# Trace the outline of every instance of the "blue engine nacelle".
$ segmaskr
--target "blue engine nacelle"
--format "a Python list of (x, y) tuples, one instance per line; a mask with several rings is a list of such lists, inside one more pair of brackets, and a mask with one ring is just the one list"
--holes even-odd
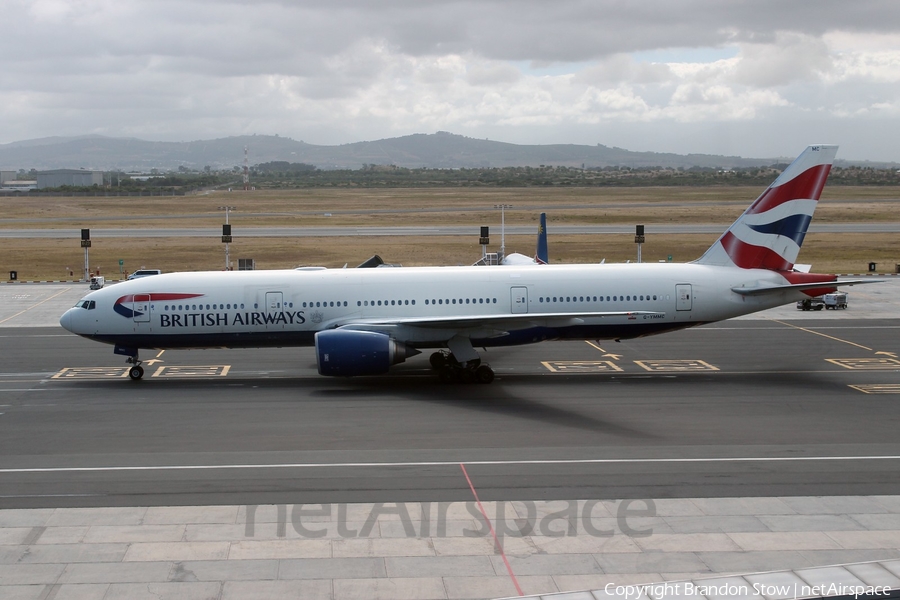
[(402, 362), (408, 357), (419, 354), (418, 350), (397, 342), (387, 335), (375, 332), (339, 329), (316, 332), (315, 338), (316, 357), (319, 374), (329, 376), (353, 376), (374, 375), (386, 373), (392, 365)]

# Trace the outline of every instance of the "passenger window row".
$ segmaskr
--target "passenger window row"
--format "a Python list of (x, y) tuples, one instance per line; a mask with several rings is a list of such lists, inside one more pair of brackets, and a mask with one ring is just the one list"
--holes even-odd
[(647, 295), (628, 295), (622, 296), (618, 295), (608, 296), (565, 296), (539, 297), (539, 303), (578, 302), (602, 302), (630, 301), (628, 302), (657, 300), (659, 296), (646, 294)]
[[(647, 295), (579, 296), (539, 296), (539, 303), (605, 302), (628, 301), (628, 302), (658, 300), (658, 295)], [(204, 310), (243, 310), (246, 305), (235, 303), (216, 303), (212, 304), (181, 304), (164, 305), (163, 311)], [(425, 299), (425, 305), (497, 304), (497, 298), (454, 298), (452, 299)], [(416, 300), (367, 300), (357, 302), (357, 306), (401, 306), (416, 305)], [(299, 304), (304, 308), (335, 307), (348, 307), (348, 301), (305, 301)], [(96, 304), (93, 300), (85, 300), (78, 303), (77, 307), (91, 310), (95, 308)], [(286, 302), (285, 307), (293, 308), (293, 302)], [(258, 303), (254, 303), (254, 309), (258, 309)]]
[[(342, 301), (319, 301), (315, 302), (309, 301), (311, 302), (303, 302), (299, 305), (304, 308), (325, 307), (345, 307), (349, 306), (347, 301), (340, 302)], [(291, 307), (293, 306), (293, 303), (290, 303)]]
[[(224, 304), (194, 304), (164, 305), (163, 310), (168, 311), (197, 310), (231, 310), (244, 309), (244, 304), (230, 303)], [(155, 306), (151, 306), (153, 309)]]
[[(377, 300), (357, 301), (357, 306), (385, 306), (416, 305), (416, 300), (405, 300)], [(346, 306), (346, 301), (343, 305)]]
[(435, 299), (425, 299), (425, 304), (428, 305), (430, 301), (432, 305), (436, 304), (440, 305), (445, 304), (497, 304), (497, 298), (473, 298), (457, 299), (453, 299)]

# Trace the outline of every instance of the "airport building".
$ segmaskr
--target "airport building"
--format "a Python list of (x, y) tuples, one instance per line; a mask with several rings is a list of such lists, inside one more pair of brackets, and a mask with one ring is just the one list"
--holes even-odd
[(15, 180), (17, 177), (17, 171), (12, 171), (0, 170), (0, 186), (7, 181)]
[(81, 169), (58, 169), (37, 172), (37, 189), (54, 188), (63, 186), (86, 187), (95, 185), (99, 186), (103, 185), (103, 171), (92, 171)]

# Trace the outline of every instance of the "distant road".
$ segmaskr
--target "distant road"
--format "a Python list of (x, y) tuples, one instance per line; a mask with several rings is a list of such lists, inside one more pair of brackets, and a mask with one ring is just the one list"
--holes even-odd
[[(235, 227), (233, 233), (237, 237), (336, 237), (359, 236), (477, 236), (480, 228), (473, 226), (342, 227)], [(221, 237), (221, 229), (215, 227), (189, 228), (115, 228), (101, 229), (91, 228), (91, 238), (141, 237), (146, 238), (197, 237)], [(900, 233), (900, 222), (878, 222), (874, 223), (812, 223), (809, 230), (814, 233)], [(617, 224), (613, 225), (551, 225), (548, 229), (549, 235), (585, 235), (634, 234), (634, 224)], [(646, 234), (720, 234), (727, 228), (727, 224), (646, 224)], [(0, 238), (40, 238), (63, 239), (80, 238), (80, 229), (0, 229)], [(512, 225), (506, 227), (506, 235), (532, 235), (536, 233), (537, 225)], [(499, 226), (492, 225), (492, 234), (500, 235)]]
[[(535, 214), (541, 210), (553, 211), (595, 209), (676, 208), (694, 207), (709, 208), (709, 201), (689, 201), (675, 200), (653, 201), (632, 200), (625, 202), (601, 203), (554, 203), (543, 208), (531, 201), (521, 205), (514, 205), (510, 212), (524, 212)], [(451, 206), (429, 206), (418, 208), (399, 208), (333, 209), (326, 213), (337, 218), (346, 216), (398, 214), (398, 215), (442, 213), (473, 213), (498, 212), (491, 205), (461, 207)], [(211, 213), (94, 216), (89, 220), (94, 224), (108, 222), (129, 222), (147, 220), (167, 220), (176, 221), (190, 219), (221, 218), (221, 212)], [(308, 216), (323, 216), (326, 212), (320, 209), (283, 212), (236, 212), (241, 218), (292, 218)], [(861, 202), (883, 204), (900, 203), (900, 198), (870, 198), (864, 199), (840, 198), (820, 201), (822, 205), (829, 204)], [(67, 224), (73, 221), (72, 217), (39, 217), (26, 219), (30, 223), (58, 223)], [(749, 196), (747, 199), (716, 202), (716, 206), (732, 206), (747, 207), (751, 200)], [(20, 224), (24, 219), (16, 218), (0, 218), (0, 227)]]

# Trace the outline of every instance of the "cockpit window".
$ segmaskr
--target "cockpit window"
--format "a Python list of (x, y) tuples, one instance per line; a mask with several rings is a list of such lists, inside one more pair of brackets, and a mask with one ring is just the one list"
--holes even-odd
[(96, 301), (90, 300), (83, 300), (76, 304), (76, 307), (91, 310), (95, 309)]

